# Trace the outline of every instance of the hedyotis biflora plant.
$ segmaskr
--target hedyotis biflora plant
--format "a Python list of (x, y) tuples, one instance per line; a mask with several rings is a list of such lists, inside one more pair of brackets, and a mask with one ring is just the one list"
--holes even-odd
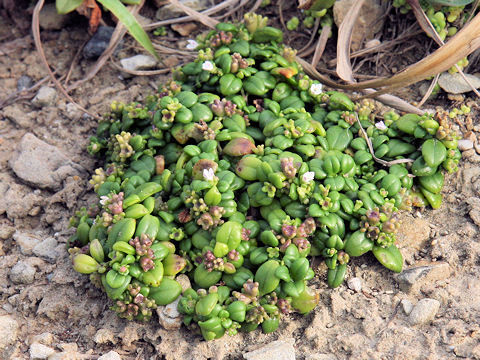
[[(354, 103), (344, 94), (333, 91), (323, 92), (321, 84), (305, 75), (295, 60), (295, 52), (282, 44), (282, 31), (266, 26), (266, 18), (247, 13), (244, 25), (221, 23), (202, 39), (197, 59), (175, 71), (173, 78), (141, 103), (113, 103), (87, 149), (101, 158), (105, 166), (96, 170), (91, 181), (99, 198), (98, 203), (80, 211), (72, 221), (78, 230), (70, 240), (74, 269), (89, 276), (114, 302), (112, 309), (127, 319), (149, 320), (154, 308), (177, 301), (186, 326), (199, 329), (206, 341), (261, 327), (266, 334), (277, 329), (282, 316), (293, 311), (305, 314), (313, 310), (319, 301), (319, 293), (308, 285), (315, 274), (309, 262), (312, 256), (323, 257), (328, 268), (327, 280), (330, 287), (338, 287), (345, 278), (349, 259), (371, 251), (382, 265), (396, 272), (402, 271), (403, 259), (395, 244), (395, 234), (399, 227), (398, 211), (413, 206), (439, 208), (445, 171), (455, 171), (460, 155), (457, 149), (457, 137), (450, 129), (447, 116), (440, 117), (387, 113), (379, 121), (373, 102)], [(190, 277), (191, 288), (184, 290), (176, 279), (181, 273)], [(378, 161), (398, 161), (391, 166), (380, 166)], [(406, 158), (412, 159), (413, 164), (401, 161)]]

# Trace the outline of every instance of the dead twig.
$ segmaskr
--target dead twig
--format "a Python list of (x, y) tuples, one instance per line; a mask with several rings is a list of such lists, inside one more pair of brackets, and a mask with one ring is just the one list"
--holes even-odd
[(314, 27), (310, 38), (308, 42), (304, 47), (299, 50), (298, 51), (298, 55), (304, 57), (308, 56), (309, 55), (314, 51), (312, 47), (311, 46), (317, 33), (320, 23), (320, 18), (316, 18), (315, 21)]
[[(177, 17), (179, 18), (168, 19), (153, 23), (149, 24), (143, 26), (143, 29), (147, 30), (151, 30), (159, 27), (179, 23), (195, 20), (194, 16), (187, 15), (189, 16)], [(201, 12), (201, 14), (206, 15), (212, 15), (217, 13), (226, 8), (233, 6), (233, 4), (238, 3), (239, 0), (226, 0), (221, 3), (214, 6)]]
[(200, 22), (206, 26), (210, 28), (214, 28), (218, 21), (191, 8), (181, 3), (177, 0), (170, 0), (170, 4), (171, 3), (183, 11), (187, 14), (193, 17), (193, 19)]
[(96, 115), (91, 113), (82, 106), (74, 101), (73, 99), (67, 92), (62, 85), (55, 76), (52, 71), (49, 65), (44, 52), (40, 36), (39, 15), (42, 8), (45, 0), (39, 0), (36, 5), (33, 12), (32, 19), (32, 29), (35, 45), (42, 61), (51, 79), (62, 94), (65, 98), (76, 106), (82, 111), (99, 120), (100, 120), (100, 117)]
[(369, 151), (375, 161), (384, 166), (389, 167), (396, 164), (413, 162), (415, 160), (409, 159), (399, 159), (391, 161), (386, 161), (375, 156), (374, 150), (370, 139), (363, 127), (356, 113), (355, 112), (355, 117), (358, 124), (365, 140), (366, 140)]
[(331, 26), (329, 25), (325, 25), (322, 29), (319, 39), (315, 48), (314, 56), (313, 56), (311, 64), (315, 68), (317, 67), (318, 63), (322, 56), (326, 46), (327, 41), (331, 31)]
[(430, 84), (430, 85), (425, 94), (421, 100), (418, 105), (418, 107), (421, 107), (428, 99), (432, 93), (438, 81), (440, 74), (436, 74), (434, 78)]
[[(445, 44), (443, 40), (440, 37), (435, 28), (429, 19), (420, 5), (419, 0), (407, 0), (411, 7), (414, 12), (417, 21), (425, 32), (431, 37), (432, 37), (439, 46), (444, 46)], [(473, 92), (480, 98), (480, 94), (467, 78), (461, 68), (455, 63), (454, 65), (457, 70), (460, 74), (464, 80), (470, 87)]]

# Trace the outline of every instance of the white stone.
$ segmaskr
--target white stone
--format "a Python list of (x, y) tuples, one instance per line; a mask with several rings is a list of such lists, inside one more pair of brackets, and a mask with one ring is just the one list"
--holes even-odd
[(39, 90), (35, 97), (32, 100), (32, 104), (35, 106), (40, 108), (43, 107), (54, 105), (55, 101), (57, 97), (57, 93), (55, 89), (51, 87), (46, 86), (42, 86)]
[(55, 353), (55, 350), (45, 345), (36, 342), (31, 344), (29, 351), (30, 357), (31, 360), (41, 360), (46, 359), (50, 356)]
[(295, 350), (293, 346), (295, 341), (293, 338), (286, 338), (288, 339), (274, 341), (256, 350), (245, 353), (243, 356), (246, 360), (295, 360)]
[(409, 319), (410, 324), (415, 325), (424, 324), (429, 322), (433, 320), (440, 307), (440, 303), (438, 300), (426, 298), (419, 301), (414, 307), (409, 315), (408, 321)]
[[(445, 72), (440, 75), (438, 82), (439, 86), (446, 92), (452, 94), (459, 94), (468, 92), (473, 91), (469, 84), (466, 83), (461, 74), (457, 73), (452, 74)], [(475, 89), (480, 87), (480, 78), (476, 76), (469, 74), (465, 74), (466, 77)]]
[(458, 140), (458, 148), (460, 151), (464, 151), (472, 149), (474, 145), (472, 141), (471, 140), (463, 139), (462, 140)]
[(16, 341), (17, 337), (18, 325), (17, 321), (12, 317), (8, 315), (3, 315), (5, 316), (0, 316), (0, 350), (4, 350), (8, 346)]
[(116, 352), (115, 351), (111, 351), (99, 357), (98, 360), (121, 360), (121, 356)]
[(347, 284), (348, 288), (356, 292), (361, 292), (362, 288), (362, 281), (360, 278), (356, 277), (348, 279)]
[(125, 58), (120, 60), (121, 65), (124, 69), (132, 71), (136, 71), (150, 69), (156, 66), (157, 60), (151, 56), (140, 54), (129, 58)]

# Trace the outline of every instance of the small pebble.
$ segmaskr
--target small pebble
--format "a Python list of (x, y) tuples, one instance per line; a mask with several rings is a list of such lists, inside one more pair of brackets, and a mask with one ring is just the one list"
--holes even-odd
[(411, 325), (425, 324), (433, 320), (438, 311), (440, 307), (440, 303), (438, 300), (426, 298), (419, 301), (413, 308), (409, 315), (408, 319)]
[(30, 357), (31, 360), (41, 360), (46, 359), (50, 356), (55, 353), (55, 350), (49, 347), (39, 343), (34, 343), (33, 342), (29, 349)]
[(33, 82), (32, 78), (26, 75), (23, 75), (18, 79), (17, 84), (17, 89), (18, 91), (22, 91), (31, 87), (32, 85), (33, 87)]
[(10, 271), (10, 278), (14, 284), (29, 284), (33, 283), (36, 271), (34, 267), (27, 262), (22, 260), (18, 262), (14, 265)]
[(458, 148), (460, 151), (464, 151), (472, 149), (474, 145), (472, 141), (471, 140), (463, 139), (462, 140), (458, 140)]
[(97, 31), (87, 43), (83, 50), (83, 54), (84, 58), (89, 59), (96, 59), (102, 55), (102, 54), (108, 46), (112, 35), (114, 30), (113, 27), (104, 26), (100, 26)]
[(362, 281), (360, 278), (356, 277), (352, 278), (350, 278), (347, 282), (347, 284), (348, 288), (356, 292), (361, 292), (362, 288)]
[(413, 305), (411, 301), (407, 299), (403, 299), (401, 302), (402, 308), (406, 315), (409, 315), (411, 312), (413, 308)]
[(46, 86), (42, 86), (39, 90), (35, 97), (31, 101), (33, 105), (39, 108), (54, 105), (55, 101), (57, 97), (57, 93), (55, 89), (51, 87)]
[(124, 69), (132, 71), (136, 71), (150, 69), (156, 66), (157, 60), (151, 56), (139, 54), (129, 58), (125, 58), (120, 60), (121, 65)]

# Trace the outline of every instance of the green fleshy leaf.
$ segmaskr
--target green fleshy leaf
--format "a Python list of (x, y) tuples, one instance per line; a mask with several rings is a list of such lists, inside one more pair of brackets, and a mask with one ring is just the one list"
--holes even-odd
[(97, 0), (118, 18), (121, 23), (126, 27), (128, 31), (147, 51), (157, 58), (159, 58), (148, 36), (141, 26), (135, 18), (119, 0)]
[(84, 0), (56, 0), (56, 8), (58, 13), (61, 14), (66, 14), (74, 10), (82, 4)]

